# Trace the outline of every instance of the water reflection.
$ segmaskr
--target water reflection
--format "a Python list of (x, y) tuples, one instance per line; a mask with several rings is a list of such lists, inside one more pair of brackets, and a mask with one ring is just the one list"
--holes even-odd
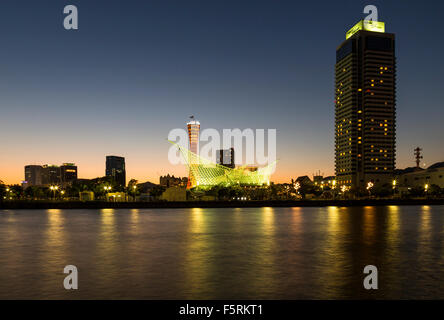
[(399, 248), (401, 235), (400, 232), (400, 206), (389, 206), (387, 216), (387, 229), (385, 234), (386, 240), (386, 249), (387, 253), (391, 256), (393, 260), (397, 263), (399, 262)]
[[(265, 207), (261, 209), (261, 215), (262, 221), (261, 225), (262, 231), (264, 236), (271, 238), (272, 238), (275, 228), (274, 222), (275, 216), (274, 208), (270, 207)], [(269, 245), (269, 249), (271, 249), (272, 243), (270, 242), (267, 244)]]
[(209, 217), (203, 213), (204, 209), (198, 208), (192, 208), (190, 214), (190, 222), (189, 224), (187, 246), (185, 249), (185, 260), (184, 264), (187, 287), (183, 289), (187, 292), (184, 299), (191, 299), (195, 298), (197, 294), (204, 292), (208, 292), (205, 288), (211, 281), (209, 272), (212, 252), (211, 251), (211, 240), (207, 234), (207, 225), (204, 220)]
[(112, 288), (112, 284), (113, 278), (118, 278), (119, 267), (118, 263), (123, 259), (123, 252), (119, 252), (118, 249), (119, 242), (116, 230), (115, 215), (117, 210), (113, 209), (101, 209), (99, 212), (98, 230), (97, 239), (95, 242), (95, 255), (91, 258), (96, 259), (101, 263), (94, 263), (95, 268), (93, 272), (98, 275), (98, 282), (97, 286), (98, 290), (108, 288)]
[[(348, 298), (444, 298), (444, 286), (440, 286), (440, 279), (444, 278), (444, 260), (442, 255), (444, 244), (444, 206), (389, 206), (381, 207), (270, 208), (207, 209), (117, 210), (60, 210), (0, 212), (0, 298), (67, 298), (201, 299), (291, 299), (304, 298), (325, 299)], [(82, 275), (81, 290), (69, 296), (61, 288), (63, 267), (67, 264), (77, 265)], [(364, 265), (375, 264), (380, 272), (380, 289), (375, 292), (364, 291), (362, 284)], [(30, 284), (40, 290), (29, 291)]]
[(376, 208), (367, 206), (365, 208), (364, 206), (363, 217), (363, 223), (362, 228), (364, 244), (368, 246), (370, 246), (374, 244), (376, 239), (377, 228), (376, 223)]
[(431, 210), (430, 206), (422, 206), (421, 210), (419, 226), (419, 237), (418, 248), (419, 260), (430, 261), (431, 251), (433, 247), (431, 242), (432, 236), (432, 217)]
[(66, 237), (66, 233), (64, 229), (64, 216), (62, 211), (58, 209), (49, 209), (46, 216), (47, 218), (47, 227), (45, 231), (44, 244), (44, 249), (42, 253), (42, 261), (60, 268), (63, 263), (65, 259), (65, 255), (66, 249), (65, 245)]
[(260, 226), (258, 238), (262, 239), (254, 243), (249, 247), (252, 252), (249, 256), (252, 259), (258, 256), (257, 260), (250, 263), (252, 269), (251, 274), (251, 289), (254, 292), (259, 292), (262, 290), (269, 290), (274, 291), (276, 286), (276, 275), (277, 267), (275, 262), (276, 258), (275, 256), (280, 248), (276, 247), (276, 233), (275, 221), (276, 217), (275, 208), (265, 207), (260, 210), (260, 218), (259, 222)]
[(350, 254), (347, 250), (347, 226), (349, 222), (349, 212), (344, 208), (340, 208), (333, 206), (323, 209), (324, 213), (323, 216), (326, 221), (325, 223), (320, 223), (316, 231), (324, 235), (316, 245), (317, 259), (316, 265), (313, 266), (316, 273), (314, 276), (316, 282), (318, 294), (322, 294), (326, 299), (331, 299), (335, 297), (341, 296), (343, 288), (347, 281), (347, 273), (349, 272), (350, 260)]
[(292, 212), (291, 211), (292, 218), (292, 222), (291, 224), (294, 234), (299, 234), (302, 232), (303, 222), (303, 211), (301, 207), (295, 207), (291, 208)]

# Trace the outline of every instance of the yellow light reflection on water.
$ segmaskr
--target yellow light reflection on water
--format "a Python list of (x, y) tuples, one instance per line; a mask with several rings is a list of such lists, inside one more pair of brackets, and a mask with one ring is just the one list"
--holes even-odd
[(131, 216), (130, 214), (132, 223), (137, 224), (139, 220), (139, 216), (140, 210), (138, 209), (131, 209)]
[(303, 211), (301, 207), (292, 207), (292, 213), (291, 211), (292, 217), (292, 228), (295, 233), (298, 234), (302, 232)]
[(42, 251), (42, 259), (49, 268), (59, 268), (64, 265), (65, 261), (66, 253), (66, 247), (65, 249), (66, 242), (63, 224), (64, 224), (64, 216), (61, 210), (57, 209), (48, 209), (46, 217), (47, 217), (47, 227), (45, 232), (44, 245), (45, 250)]
[(420, 244), (424, 244), (424, 245), (430, 241), (431, 237), (432, 226), (431, 219), (431, 210), (430, 206), (426, 205), (421, 208), (419, 231), (420, 231)]
[[(387, 256), (390, 257), (390, 262), (394, 265), (400, 265), (400, 253), (399, 249), (400, 243), (400, 206), (388, 206), (387, 222), (386, 227), (384, 234), (387, 243), (386, 248)], [(394, 267), (388, 275), (393, 274), (396, 278), (398, 275), (398, 269)]]
[(276, 224), (275, 226), (276, 213), (275, 208), (269, 207), (264, 207), (260, 209), (259, 232), (259, 236), (260, 238), (255, 245), (251, 247), (253, 251), (253, 256), (262, 257), (252, 265), (253, 269), (250, 285), (252, 291), (261, 291), (265, 282), (268, 289), (276, 287), (276, 277), (275, 273), (276, 269), (274, 267), (276, 264), (276, 252), (278, 249), (276, 243)]
[(376, 239), (377, 228), (376, 223), (376, 207), (367, 206), (365, 208), (364, 206), (363, 217), (363, 239), (364, 243), (368, 245), (372, 245), (375, 243)]
[[(334, 232), (338, 231), (340, 216), (340, 208), (339, 208), (335, 206), (328, 206), (327, 209), (328, 214), (327, 218), (328, 222), (327, 227), (327, 231), (329, 235)], [(335, 238), (332, 239), (335, 240)]]
[(61, 210), (57, 209), (48, 209), (47, 211), (48, 227), (46, 231), (47, 240), (47, 244), (51, 246), (62, 246), (64, 241), (63, 236), (63, 225), (64, 219)]
[(420, 215), (419, 219), (420, 219), (419, 223), (418, 248), (418, 260), (425, 264), (431, 263), (431, 258), (433, 254), (432, 235), (432, 223), (431, 219), (432, 219), (431, 207), (427, 205), (421, 207)]
[(190, 212), (190, 220), (188, 228), (185, 252), (184, 272), (186, 279), (187, 287), (186, 289), (189, 294), (184, 298), (191, 299), (197, 296), (211, 281), (210, 270), (212, 266), (210, 264), (212, 251), (210, 237), (212, 236), (207, 235), (207, 223), (208, 215), (205, 215), (203, 208), (192, 208)]
[(97, 244), (97, 258), (104, 262), (99, 265), (103, 267), (98, 272), (106, 272), (108, 268), (112, 268), (117, 262), (118, 256), (116, 253), (118, 249), (115, 245), (118, 243), (117, 238), (116, 226), (115, 217), (115, 209), (101, 209), (99, 213), (100, 214), (99, 223), (100, 223), (98, 239)]
[(394, 244), (399, 242), (400, 216), (399, 218), (400, 211), (400, 207), (398, 206), (389, 206), (388, 209), (388, 214), (387, 235), (387, 239), (388, 243), (393, 245)]
[(274, 221), (275, 217), (274, 212), (274, 208), (270, 207), (263, 207), (261, 211), (262, 223), (261, 227), (264, 233), (264, 235), (271, 236), (273, 235), (275, 230)]
[[(310, 245), (316, 245), (317, 265), (312, 267), (316, 275), (313, 279), (321, 292), (324, 292), (327, 299), (333, 298), (338, 295), (338, 291), (341, 284), (347, 276), (346, 271), (349, 264), (350, 264), (349, 257), (345, 244), (346, 240), (345, 236), (347, 232), (346, 228), (350, 215), (349, 208), (341, 208), (334, 206), (330, 206), (326, 208), (317, 209), (327, 214), (319, 214), (319, 219), (324, 219), (327, 221), (317, 221), (315, 229), (323, 235), (318, 242)], [(318, 267), (320, 266), (329, 266), (327, 267)]]

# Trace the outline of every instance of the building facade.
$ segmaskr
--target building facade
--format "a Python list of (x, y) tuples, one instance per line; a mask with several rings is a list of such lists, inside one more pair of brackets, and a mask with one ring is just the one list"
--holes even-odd
[(126, 178), (125, 159), (124, 157), (116, 156), (106, 156), (106, 176), (108, 177), (112, 177), (113, 180), (120, 186), (126, 187)]
[(338, 185), (344, 185), (359, 188), (365, 188), (369, 182), (376, 184), (391, 183), (395, 167), (396, 101), (396, 73), (395, 40), (394, 34), (385, 33), (385, 26), (383, 22), (371, 21), (361, 21), (346, 33), (346, 40), (337, 48), (336, 55), (335, 80), (335, 173)]
[(429, 188), (433, 185), (439, 186), (440, 188), (444, 188), (444, 162), (440, 162), (432, 165), (426, 169), (413, 168), (413, 170), (408, 170), (409, 168), (405, 170), (400, 172), (396, 177), (397, 185), (402, 188), (403, 187), (410, 188), (419, 187), (423, 188), (427, 185)]
[(42, 166), (40, 165), (28, 165), (24, 167), (25, 172), (25, 176), (26, 186), (41, 186), (42, 184)]
[(60, 172), (61, 182), (64, 186), (71, 183), (77, 180), (78, 176), (77, 165), (76, 167), (74, 163), (64, 163), (60, 168)]
[(227, 149), (217, 150), (216, 154), (217, 156), (217, 164), (223, 165), (223, 166), (234, 169), (235, 167), (234, 148), (229, 148), (231, 149)]
[(29, 165), (25, 166), (25, 186), (46, 186), (55, 185), (64, 187), (68, 185), (77, 180), (77, 166), (73, 163), (65, 163), (61, 166), (53, 165)]
[(43, 165), (42, 174), (42, 181), (43, 185), (56, 185), (61, 183), (61, 171), (59, 166), (53, 165)]

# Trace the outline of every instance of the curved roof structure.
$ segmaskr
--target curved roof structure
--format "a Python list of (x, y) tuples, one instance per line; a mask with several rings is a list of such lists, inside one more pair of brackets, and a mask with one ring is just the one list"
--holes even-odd
[(172, 141), (168, 141), (179, 149), (186, 162), (195, 183), (196, 184), (190, 187), (203, 186), (209, 186), (222, 185), (227, 186), (236, 184), (243, 185), (261, 185), (269, 183), (270, 176), (273, 171), (276, 161), (266, 166), (255, 170), (251, 170), (251, 167), (245, 166), (230, 168), (217, 164), (194, 153), (187, 149), (182, 147)]

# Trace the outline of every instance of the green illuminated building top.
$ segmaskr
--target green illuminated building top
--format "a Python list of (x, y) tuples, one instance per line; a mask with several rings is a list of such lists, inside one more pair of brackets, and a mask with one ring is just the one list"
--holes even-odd
[(194, 153), (187, 149), (182, 147), (172, 141), (168, 141), (179, 149), (183, 157), (187, 162), (190, 172), (190, 176), (194, 183), (188, 186), (188, 188), (201, 187), (210, 187), (218, 185), (224, 186), (239, 185), (254, 185), (258, 186), (270, 183), (270, 177), (276, 164), (276, 161), (262, 168), (256, 168), (253, 170), (247, 166), (232, 168), (217, 164)]
[(361, 20), (350, 29), (346, 34), (346, 39), (348, 39), (357, 32), (361, 30), (384, 33), (385, 31), (385, 23), (380, 21), (365, 20)]

